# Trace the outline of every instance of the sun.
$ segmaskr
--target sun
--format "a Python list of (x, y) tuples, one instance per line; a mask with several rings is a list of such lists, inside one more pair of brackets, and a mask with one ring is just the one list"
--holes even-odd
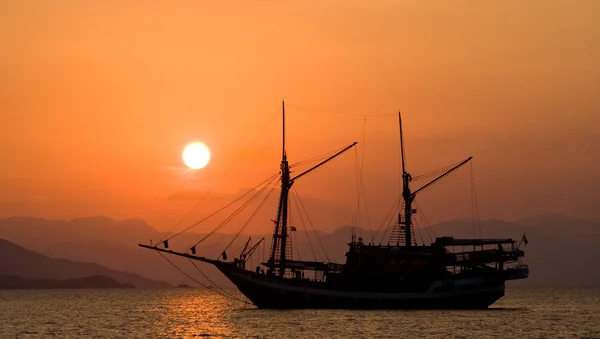
[(184, 163), (191, 169), (200, 169), (204, 167), (209, 163), (210, 157), (210, 152), (208, 148), (205, 144), (198, 142), (188, 144), (185, 148), (182, 155)]

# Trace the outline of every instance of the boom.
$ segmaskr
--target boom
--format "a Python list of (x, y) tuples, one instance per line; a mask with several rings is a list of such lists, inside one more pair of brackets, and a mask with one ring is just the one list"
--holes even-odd
[(292, 183), (297, 179), (312, 171), (328, 162), (346, 151), (357, 144), (359, 142), (355, 142), (340, 151), (323, 161), (309, 169), (298, 175), (292, 178), (290, 181)]
[(397, 240), (399, 245), (399, 243), (403, 232), (404, 234), (404, 245), (408, 247), (412, 246), (412, 215), (414, 212), (412, 208), (412, 204), (417, 194), (427, 188), (439, 181), (472, 159), (472, 157), (468, 158), (436, 178), (415, 191), (411, 193), (410, 184), (412, 180), (412, 176), (407, 172), (406, 167), (401, 115), (399, 111), (399, 129), (402, 175), (402, 198), (404, 201), (403, 211), (398, 214), (398, 225), (400, 230)]
[(449, 170), (436, 178), (430, 182), (418, 189), (411, 194), (411, 197), (413, 200), (417, 193), (432, 185), (437, 182), (451, 173), (471, 160), (474, 157), (470, 157), (468, 158)]
[(271, 254), (268, 263), (270, 273), (273, 273), (275, 269), (278, 269), (278, 275), (282, 278), (285, 274), (287, 257), (288, 225), (288, 204), (289, 192), (295, 180), (305, 175), (335, 158), (357, 144), (357, 141), (316, 165), (296, 176), (292, 178), (285, 148), (285, 104), (282, 102), (282, 159), (280, 167), (281, 171), (281, 189), (278, 210), (272, 239)]

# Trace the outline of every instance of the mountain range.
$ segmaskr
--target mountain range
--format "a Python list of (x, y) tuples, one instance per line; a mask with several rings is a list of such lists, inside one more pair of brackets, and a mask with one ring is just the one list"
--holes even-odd
[[(68, 221), (21, 217), (0, 219), (0, 237), (14, 242), (47, 256), (99, 264), (114, 270), (135, 273), (140, 279), (147, 278), (167, 282), (172, 285), (187, 284), (197, 285), (197, 281), (204, 285), (211, 285), (198, 270), (223, 287), (233, 286), (211, 265), (197, 264), (197, 268), (185, 258), (169, 256), (167, 261), (157, 253), (138, 247), (138, 242), (147, 244), (166, 238), (169, 234), (157, 230), (138, 219), (119, 221), (104, 217), (81, 218)], [(572, 218), (554, 214), (547, 214), (510, 222), (501, 220), (488, 220), (476, 222), (470, 219), (455, 220), (417, 229), (416, 236), (418, 240), (427, 243), (437, 236), (453, 236), (457, 238), (470, 238), (475, 237), (520, 239), (525, 232), (529, 242), (521, 245), (526, 254), (525, 261), (530, 267), (530, 279), (508, 283), (515, 285), (560, 285), (581, 286), (600, 285), (600, 266), (594, 263), (600, 256), (600, 248), (596, 243), (600, 236), (600, 222), (589, 220)], [(294, 257), (304, 260), (317, 260), (343, 262), (352, 228), (345, 226), (328, 233), (298, 228), (292, 237)], [(249, 264), (251, 268), (267, 259), (270, 245), (270, 234), (241, 235), (226, 251), (230, 258), (239, 253), (249, 235), (254, 243), (264, 236), (265, 240), (257, 250)], [(217, 258), (235, 235), (217, 233), (197, 246), (198, 254), (212, 258)], [(187, 232), (171, 240), (170, 247), (179, 250), (186, 250), (203, 237), (204, 233)], [(366, 242), (387, 243), (383, 229), (374, 237), (374, 232), (355, 228), (356, 234), (363, 237)], [(196, 282), (192, 281), (181, 273), (179, 267), (195, 278)], [(130, 283), (135, 286), (157, 287), (153, 285)]]
[(5, 239), (0, 239), (0, 285), (6, 288), (18, 286), (22, 288), (49, 288), (114, 287), (163, 288), (172, 287), (167, 283), (146, 278), (137, 274), (120, 271), (108, 268), (97, 263), (83, 262), (57, 258), (52, 258), (29, 250)]

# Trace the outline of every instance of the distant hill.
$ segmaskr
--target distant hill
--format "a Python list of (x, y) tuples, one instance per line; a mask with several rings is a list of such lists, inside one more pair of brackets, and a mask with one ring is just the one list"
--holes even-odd
[(22, 277), (13, 275), (0, 275), (0, 289), (95, 289), (118, 288), (133, 288), (133, 286), (129, 284), (121, 284), (109, 277), (98, 275), (79, 278), (59, 280), (47, 279), (23, 279)]
[[(52, 221), (34, 218), (0, 219), (0, 236), (19, 243), (46, 255), (74, 260), (98, 263), (116, 270), (132, 272), (149, 278), (167, 281), (173, 285), (185, 284), (198, 285), (183, 275), (156, 253), (137, 247), (138, 243), (148, 243), (166, 237), (165, 233), (158, 231), (140, 220), (117, 221), (107, 218), (85, 218), (68, 221)], [(529, 279), (508, 283), (514, 285), (600, 285), (600, 265), (594, 264), (600, 256), (600, 247), (596, 244), (600, 236), (600, 221), (578, 219), (552, 214), (546, 214), (511, 222), (500, 220), (486, 220), (474, 225), (471, 219), (455, 220), (434, 225), (430, 229), (418, 228), (416, 238), (420, 243), (422, 239), (427, 243), (436, 236), (449, 236), (470, 238), (479, 236), (479, 229), (483, 238), (512, 238), (518, 241), (525, 232), (529, 240), (528, 246), (522, 246), (526, 253), (525, 262), (530, 265), (531, 272)], [(318, 260), (344, 262), (351, 228), (346, 226), (329, 233), (317, 232), (320, 244), (313, 232), (309, 230), (310, 244), (306, 241), (306, 233), (299, 227), (294, 237), (293, 250), (295, 258), (300, 255), (301, 260)], [(216, 234), (197, 247), (198, 254), (213, 258), (218, 257), (233, 236), (226, 234)], [(185, 233), (170, 242), (170, 248), (184, 251), (201, 238), (204, 234), (194, 233)], [(200, 263), (198, 267), (221, 286), (232, 287), (226, 278), (210, 265)], [(205, 284), (210, 285), (185, 258), (169, 257), (171, 261)], [(271, 234), (253, 234), (252, 238), (254, 242), (266, 235), (266, 251), (260, 248), (255, 252), (251, 266), (267, 259)], [(236, 256), (249, 235), (243, 235), (226, 251), (230, 258)], [(355, 229), (368, 243), (375, 234), (363, 229)], [(375, 239), (375, 243), (387, 243), (387, 235), (381, 240), (383, 228)], [(322, 252), (321, 243), (327, 255)]]
[[(106, 279), (111, 279), (122, 285), (126, 284), (141, 288), (166, 288), (172, 286), (164, 282), (148, 279), (135, 274), (110, 269), (99, 264), (51, 258), (29, 250), (16, 244), (4, 239), (0, 239), (0, 274), (5, 276), (10, 275), (20, 277), (24, 279), (33, 279), (66, 280), (62, 283), (97, 283), (102, 284), (111, 283)], [(106, 278), (100, 278), (97, 276), (103, 276)], [(72, 279), (80, 279), (73, 282)]]
[[(167, 237), (167, 233), (158, 231), (139, 219), (134, 219), (119, 221), (104, 217), (92, 217), (69, 220), (47, 220), (42, 218), (22, 217), (0, 219), (0, 237), (11, 241), (46, 256), (100, 264), (114, 270), (131, 272), (151, 279), (165, 281), (172, 285), (186, 284), (199, 285), (182, 274), (158, 254), (138, 247), (138, 243), (148, 244), (152, 239), (154, 242)], [(200, 254), (216, 258), (231, 239), (231, 234), (215, 234), (199, 247)], [(170, 242), (173, 248), (187, 248), (199, 240), (204, 234), (188, 232)], [(228, 280), (221, 276), (216, 269), (202, 265), (202, 269), (221, 284), (229, 284)], [(180, 258), (169, 258), (176, 264), (195, 270), (188, 261)], [(207, 283), (206, 279), (197, 273), (199, 281)], [(234, 244), (235, 248), (240, 246)]]

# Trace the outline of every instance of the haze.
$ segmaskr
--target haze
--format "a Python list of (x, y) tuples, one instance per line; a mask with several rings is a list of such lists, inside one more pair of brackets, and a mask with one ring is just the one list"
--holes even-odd
[[(304, 198), (314, 201), (311, 206), (327, 206), (314, 221), (325, 231), (348, 224), (356, 204), (356, 160), (364, 160), (363, 176), (367, 205), (374, 224), (381, 221), (398, 195), (398, 143), (397, 110), (403, 111), (408, 170), (415, 176), (474, 156), (473, 169), (480, 217), (511, 220), (549, 212), (600, 220), (596, 203), (600, 198), (599, 160), (600, 86), (600, 1), (377, 1), (238, 2), (156, 1), (3, 1), (0, 5), (0, 151), (3, 161), (0, 170), (0, 218), (19, 215), (58, 219), (103, 215), (118, 219), (141, 218), (160, 230), (170, 230), (208, 190), (213, 192), (189, 218), (191, 222), (279, 170), (281, 100), (288, 102), (288, 155), (294, 163), (359, 141), (359, 147), (295, 184)], [(418, 198), (432, 223), (471, 216), (469, 166)], [(195, 173), (184, 168), (180, 151), (192, 141), (203, 141), (211, 150), (211, 164)], [(254, 227), (253, 232), (270, 232), (272, 225), (268, 219)], [(365, 117), (329, 113), (324, 111), (356, 113)], [(267, 212), (275, 216), (275, 205), (270, 205)], [(309, 112), (301, 107), (319, 108)]]

